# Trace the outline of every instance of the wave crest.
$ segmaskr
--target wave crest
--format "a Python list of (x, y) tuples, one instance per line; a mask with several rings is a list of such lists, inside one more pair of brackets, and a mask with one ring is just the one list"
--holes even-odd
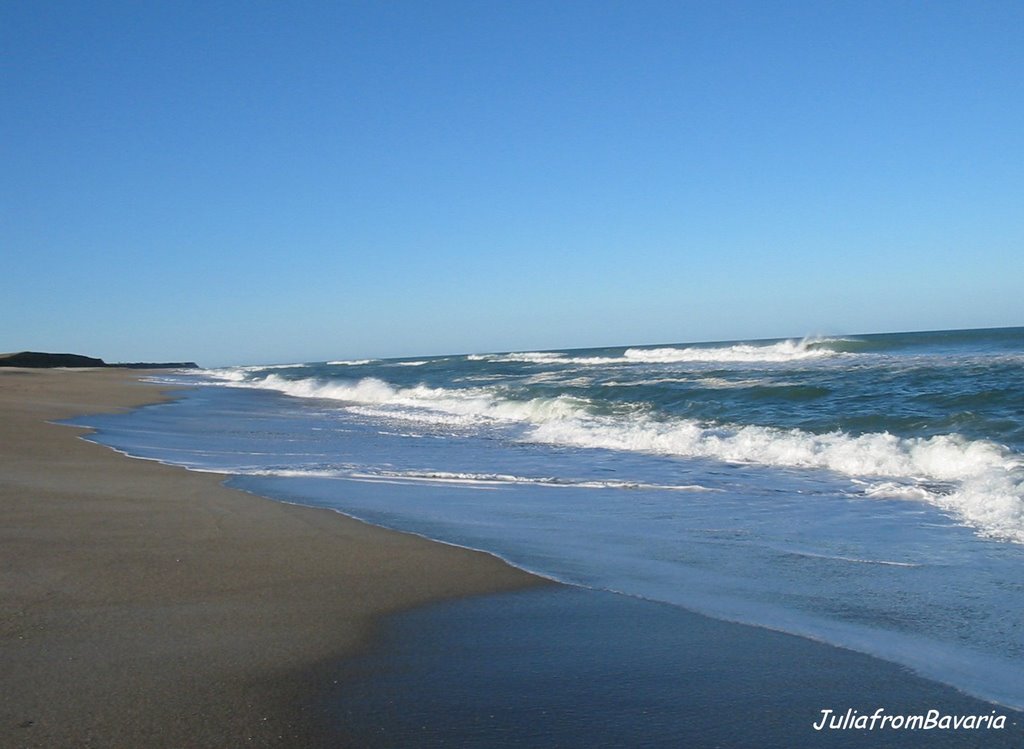
[(659, 419), (646, 413), (616, 414), (599, 413), (589, 400), (567, 395), (522, 399), (509, 398), (506, 390), (492, 386), (464, 388), (396, 387), (374, 377), (347, 382), (293, 379), (273, 374), (244, 382), (233, 380), (230, 385), (271, 389), (294, 396), (338, 400), (370, 416), (452, 426), (499, 422), (523, 426), (521, 440), (575, 447), (651, 453), (684, 458), (699, 458), (783, 468), (823, 469), (854, 478), (871, 479), (861, 496), (921, 499), (951, 513), (986, 536), (1024, 543), (1024, 460), (1006, 448), (985, 440), (968, 440), (955, 434), (903, 439), (887, 432), (852, 435), (842, 432), (822, 434), (754, 425), (706, 424), (683, 418)]
[(685, 420), (659, 422), (649, 419), (628, 423), (593, 417), (570, 422), (540, 424), (531, 432), (531, 439), (557, 444), (703, 458), (776, 467), (822, 469), (852, 477), (896, 478), (904, 481), (868, 484), (864, 496), (922, 499), (952, 514), (985, 536), (1024, 544), (1024, 466), (1019, 456), (992, 442), (967, 440), (959, 435), (941, 435), (928, 438), (901, 438), (888, 433), (871, 433), (855, 436), (840, 432), (821, 434), (759, 426), (708, 426)]
[(688, 347), (682, 348), (668, 347), (648, 349), (638, 348), (627, 349), (622, 357), (630, 361), (647, 363), (708, 362), (755, 362), (774, 363), (839, 356), (841, 353), (828, 347), (832, 339), (814, 339), (806, 338), (800, 341), (788, 340), (766, 345), (738, 344), (726, 347)]
[(482, 361), (494, 363), (526, 363), (546, 365), (562, 365), (599, 366), (629, 364), (670, 364), (674, 363), (731, 362), (777, 363), (853, 355), (836, 349), (843, 339), (821, 338), (808, 337), (801, 340), (787, 340), (769, 344), (750, 344), (744, 343), (718, 347), (702, 346), (642, 348), (635, 347), (626, 349), (621, 356), (573, 356), (568, 353), (552, 352), (523, 352), (500, 354), (474, 354), (467, 357), (468, 361)]

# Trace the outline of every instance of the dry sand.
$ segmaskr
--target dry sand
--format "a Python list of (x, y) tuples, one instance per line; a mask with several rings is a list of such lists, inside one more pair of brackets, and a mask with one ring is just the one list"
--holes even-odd
[(220, 486), (221, 477), (124, 457), (109, 449), (77, 438), (83, 430), (45, 422), (85, 413), (117, 410), (162, 399), (159, 387), (138, 383), (139, 373), (120, 370), (30, 370), (0, 369), (0, 728), (0, 747), (128, 747), (347, 746), (346, 738), (322, 734), (316, 697), (334, 676), (328, 664), (366, 644), (376, 617), (431, 601), (539, 584), (539, 580), (488, 556), (373, 527), (325, 510), (286, 505)]

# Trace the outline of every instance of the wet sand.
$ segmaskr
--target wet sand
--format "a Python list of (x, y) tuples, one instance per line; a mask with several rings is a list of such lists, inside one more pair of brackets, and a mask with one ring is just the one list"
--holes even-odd
[[(1024, 735), (1024, 714), (966, 696), (954, 689), (917, 676), (897, 664), (784, 633), (716, 620), (669, 605), (596, 590), (554, 586), (435, 604), (399, 614), (384, 623), (379, 647), (337, 665), (337, 673), (346, 675), (324, 698), (336, 720), (367, 749), (434, 748), (485, 749), (632, 747), (647, 749), (862, 749), (920, 747), (931, 749), (1020, 749)], [(822, 710), (870, 716), (880, 709), (888, 716), (928, 715), (1005, 715), (1004, 729), (896, 729), (877, 722), (875, 729), (813, 727), (822, 721)]]
[(337, 687), (335, 665), (367, 644), (379, 617), (430, 602), (545, 584), (492, 557), (363, 524), (330, 511), (282, 504), (221, 486), (221, 477), (129, 458), (79, 437), (84, 430), (46, 422), (82, 414), (114, 411), (161, 400), (160, 388), (137, 382), (141, 373), (122, 370), (36, 370), (0, 369), (0, 670), (0, 745), (10, 747), (350, 746), (344, 724), (325, 724), (324, 694)]

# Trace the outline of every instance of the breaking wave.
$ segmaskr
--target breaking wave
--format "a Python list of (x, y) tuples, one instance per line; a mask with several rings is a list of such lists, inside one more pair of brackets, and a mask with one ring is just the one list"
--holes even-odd
[(787, 340), (769, 344), (750, 344), (742, 343), (726, 346), (701, 346), (645, 348), (635, 347), (625, 349), (620, 356), (575, 356), (558, 352), (523, 352), (500, 354), (476, 354), (466, 357), (470, 361), (482, 361), (496, 363), (524, 363), (558, 365), (588, 365), (706, 363), (779, 363), (855, 355), (839, 350), (844, 347), (845, 339), (821, 338), (807, 338), (800, 340)]
[(864, 485), (864, 496), (924, 500), (952, 514), (987, 537), (1024, 543), (1024, 462), (1021, 457), (994, 443), (981, 440), (972, 441), (954, 434), (922, 438), (901, 438), (888, 433), (869, 433), (856, 436), (841, 432), (823, 434), (758, 426), (710, 426), (683, 419), (660, 421), (643, 418), (627, 423), (602, 417), (587, 417), (540, 424), (533, 429), (529, 439), (562, 445), (647, 452), (682, 457), (695, 457), (776, 467), (823, 469), (851, 477), (889, 479)]
[(860, 480), (861, 496), (921, 500), (937, 506), (987, 537), (1024, 543), (1024, 459), (992, 441), (967, 439), (956, 434), (906, 438), (879, 431), (857, 435), (837, 431), (823, 434), (765, 426), (704, 423), (680, 417), (660, 418), (647, 412), (602, 413), (590, 399), (566, 395), (515, 400), (497, 387), (433, 388), (422, 385), (400, 388), (373, 377), (345, 383), (305, 379), (295, 380), (273, 374), (244, 382), (229, 376), (232, 385), (271, 389), (297, 397), (332, 399), (376, 417), (449, 425), (512, 424), (519, 426), (518, 440), (575, 447), (650, 453), (685, 458), (705, 458), (727, 462), (785, 468), (822, 469)]
[(646, 348), (632, 348), (625, 351), (623, 356), (626, 360), (647, 363), (708, 362), (753, 362), (776, 363), (833, 357), (842, 353), (828, 347), (832, 339), (804, 339), (800, 341), (788, 340), (768, 345), (738, 344), (726, 347)]

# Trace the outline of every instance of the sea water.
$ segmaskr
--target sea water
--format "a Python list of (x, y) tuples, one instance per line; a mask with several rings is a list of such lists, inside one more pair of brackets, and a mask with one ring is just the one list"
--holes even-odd
[(76, 419), (101, 430), (92, 438), (136, 456), (232, 475), (231, 485), (287, 501), (327, 507), (379, 524), (490, 552), (524, 568), (567, 583), (657, 600), (716, 617), (788, 632), (879, 656), (977, 696), (1024, 708), (1024, 328), (1005, 329), (486, 354), (231, 367), (161, 378), (191, 385), (180, 400), (118, 415)]

